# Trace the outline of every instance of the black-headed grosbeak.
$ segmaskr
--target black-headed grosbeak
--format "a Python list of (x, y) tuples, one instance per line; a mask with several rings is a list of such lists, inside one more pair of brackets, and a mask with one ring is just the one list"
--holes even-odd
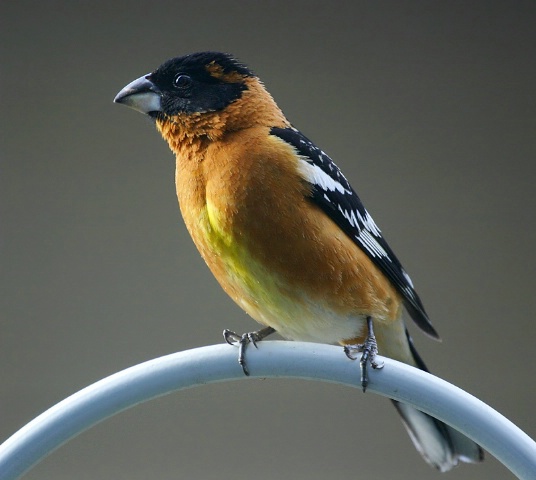
[[(410, 279), (348, 181), (331, 158), (291, 125), (257, 76), (228, 53), (202, 52), (172, 59), (127, 85), (114, 100), (150, 116), (176, 156), (176, 189), (183, 218), (197, 248), (217, 280), (233, 300), (265, 328), (242, 336), (226, 331), (225, 340), (241, 344), (239, 357), (245, 371), (244, 346), (276, 331), (287, 339), (345, 345), (347, 355), (353, 357), (356, 351), (362, 351), (362, 383), (366, 387), (366, 363), (379, 367), (374, 358), (378, 348), (385, 355), (425, 370), (426, 366), (417, 353), (401, 316), (405, 309), (419, 327), (431, 337), (438, 338)], [(483, 459), (482, 450), (471, 440), (437, 420), (404, 404), (394, 402), (417, 449), (429, 464), (445, 472), (461, 461), (477, 462)]]

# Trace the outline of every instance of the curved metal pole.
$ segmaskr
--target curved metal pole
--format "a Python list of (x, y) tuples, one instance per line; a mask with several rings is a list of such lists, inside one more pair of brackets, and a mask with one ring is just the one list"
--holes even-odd
[[(164, 356), (129, 368), (96, 382), (62, 401), (33, 420), (0, 445), (0, 480), (16, 480), (43, 458), (73, 437), (99, 422), (132, 406), (177, 390), (210, 383), (251, 378), (297, 378), (330, 382), (360, 388), (358, 366), (346, 358), (340, 347), (308, 343), (273, 341), (260, 342), (258, 350), (248, 350), (247, 358), (252, 377), (245, 377), (237, 362), (237, 349), (227, 345), (208, 346)], [(457, 387), (427, 373), (387, 358), (382, 358), (386, 366), (380, 370), (371, 369), (367, 393), (377, 393), (412, 405), (460, 430), (479, 444), (523, 480), (536, 480), (536, 443), (511, 422), (487, 405)]]

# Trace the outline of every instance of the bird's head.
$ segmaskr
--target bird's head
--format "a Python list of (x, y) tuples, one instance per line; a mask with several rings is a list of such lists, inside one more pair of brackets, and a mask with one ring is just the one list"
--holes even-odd
[(284, 117), (256, 75), (249, 69), (229, 54), (216, 52), (202, 52), (174, 58), (165, 62), (154, 71), (135, 80), (123, 88), (115, 97), (114, 102), (126, 105), (155, 119), (158, 128), (166, 139), (175, 143), (181, 138), (207, 136), (211, 138), (219, 138), (225, 133), (265, 122), (281, 124)]

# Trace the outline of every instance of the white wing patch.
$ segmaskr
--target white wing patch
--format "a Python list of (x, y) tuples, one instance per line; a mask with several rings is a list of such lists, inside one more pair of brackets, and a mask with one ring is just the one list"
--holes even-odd
[(352, 226), (360, 230), (363, 226), (370, 232), (374, 235), (380, 237), (381, 235), (381, 231), (377, 226), (372, 218), (366, 210), (363, 216), (357, 209), (349, 211), (344, 209), (338, 204), (338, 209), (341, 213)]
[(410, 277), (404, 269), (402, 268), (401, 270), (404, 277), (408, 283), (413, 289), (414, 287), (413, 283)]
[(358, 233), (357, 238), (363, 247), (366, 248), (373, 257), (384, 257), (389, 258), (387, 253), (384, 249), (371, 234), (368, 230), (364, 229)]
[(332, 192), (337, 191), (342, 194), (351, 194), (352, 192), (348, 190), (339, 182), (327, 174), (319, 167), (302, 158), (299, 158), (298, 165), (298, 173), (308, 182), (319, 187), (324, 191), (330, 191)]
[(348, 210), (343, 208), (338, 202), (334, 204), (333, 200), (326, 194), (329, 192), (337, 192), (342, 195), (354, 196), (353, 191), (345, 187), (337, 180), (333, 177), (329, 175), (317, 165), (312, 163), (305, 158), (300, 156), (298, 162), (298, 171), (302, 178), (324, 192), (323, 196), (324, 200), (334, 205), (352, 227), (356, 229), (360, 233), (355, 237), (359, 242), (369, 253), (372, 257), (382, 257), (389, 258), (388, 254), (375, 237), (381, 238), (381, 232), (370, 215), (366, 210), (362, 213), (357, 209)]

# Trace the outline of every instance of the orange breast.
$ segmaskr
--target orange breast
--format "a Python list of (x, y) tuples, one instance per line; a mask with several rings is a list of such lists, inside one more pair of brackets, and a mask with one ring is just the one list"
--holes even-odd
[(312, 203), (309, 197), (309, 186), (298, 177), (296, 157), (291, 147), (259, 127), (227, 135), (222, 141), (208, 146), (202, 161), (195, 161), (187, 155), (178, 155), (176, 180), (178, 197), (185, 222), (198, 249), (216, 278), (228, 294), (258, 322), (272, 326), (289, 338), (339, 342), (360, 336), (364, 316), (371, 315), (381, 323), (391, 323), (400, 317), (401, 299), (390, 283), (359, 247), (323, 212)]

